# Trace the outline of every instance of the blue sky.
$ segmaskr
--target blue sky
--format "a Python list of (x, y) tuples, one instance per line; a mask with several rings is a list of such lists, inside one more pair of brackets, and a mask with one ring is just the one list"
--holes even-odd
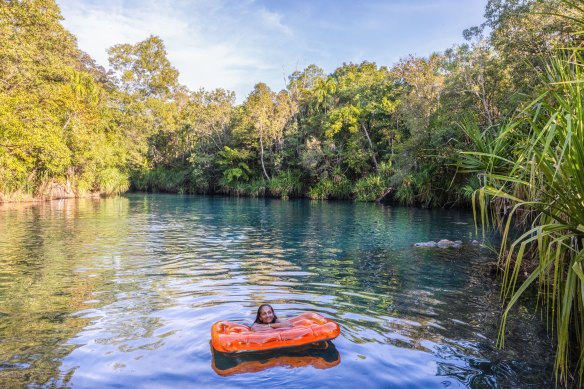
[(107, 48), (119, 43), (135, 43), (145, 39), (150, 35), (158, 35), (164, 40), (170, 61), (180, 71), (180, 81), (192, 90), (222, 88), (235, 91), (239, 102), (243, 101), (257, 82), (265, 82), (274, 90), (283, 89), (287, 75), (314, 63), (329, 73), (345, 62), (359, 63), (365, 60), (375, 62), (379, 65), (391, 66), (410, 54), (426, 56), (435, 51), (442, 51), (464, 41), (462, 37), (463, 29), (482, 23), (486, 0), (263, 0), (152, 0), (134, 1), (112, 0), (57, 0), (64, 17), (63, 25), (78, 38), (79, 47), (90, 54), (100, 64), (107, 67)]

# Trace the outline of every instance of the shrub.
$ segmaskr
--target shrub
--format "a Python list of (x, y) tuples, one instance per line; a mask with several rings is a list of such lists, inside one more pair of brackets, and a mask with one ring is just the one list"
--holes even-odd
[(288, 170), (274, 177), (271, 181), (269, 187), (270, 193), (275, 196), (285, 199), (289, 198), (291, 196), (299, 196), (302, 191), (302, 186), (301, 177), (299, 173), (294, 173)]
[(387, 181), (383, 179), (380, 175), (373, 175), (364, 177), (359, 180), (355, 183), (353, 191), (355, 195), (357, 201), (374, 201), (383, 195), (387, 191), (388, 185)]
[(414, 205), (415, 201), (415, 196), (414, 189), (412, 183), (412, 176), (408, 175), (402, 178), (402, 180), (396, 191), (395, 196), (399, 203), (407, 206)]
[(130, 182), (128, 174), (122, 172), (116, 168), (108, 168), (98, 172), (97, 177), (97, 185), (99, 189), (100, 193), (107, 195), (118, 194), (124, 192), (128, 190), (130, 186)]

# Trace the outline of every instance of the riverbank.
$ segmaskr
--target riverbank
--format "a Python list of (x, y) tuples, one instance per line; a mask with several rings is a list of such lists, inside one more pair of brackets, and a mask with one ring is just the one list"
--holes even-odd
[(21, 203), (42, 202), (54, 200), (81, 198), (98, 198), (103, 196), (104, 194), (100, 192), (85, 191), (76, 189), (68, 182), (64, 184), (54, 182), (50, 182), (43, 185), (34, 193), (30, 193), (23, 190), (10, 193), (0, 193), (0, 204), (9, 203)]

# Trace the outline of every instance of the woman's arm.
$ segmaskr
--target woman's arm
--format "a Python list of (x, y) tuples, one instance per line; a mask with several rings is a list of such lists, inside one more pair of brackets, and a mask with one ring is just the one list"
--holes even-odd
[(254, 323), (251, 328), (251, 330), (255, 332), (260, 331), (267, 331), (272, 329), (269, 324), (264, 324)]
[(277, 320), (275, 323), (267, 324), (254, 323), (251, 327), (252, 331), (267, 331), (273, 329), (289, 328), (294, 327), (288, 321), (282, 320)]
[(294, 326), (289, 322), (285, 320), (283, 320), (278, 319), (275, 323), (269, 324), (273, 327), (271, 328), (290, 328)]

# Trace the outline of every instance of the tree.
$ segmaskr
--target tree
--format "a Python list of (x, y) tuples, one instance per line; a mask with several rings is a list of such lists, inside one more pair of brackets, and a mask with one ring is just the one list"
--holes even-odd
[(265, 83), (258, 83), (254, 88), (242, 106), (242, 114), (240, 118), (240, 133), (245, 132), (251, 135), (251, 139), (259, 141), (259, 155), (262, 171), (267, 180), (271, 180), (271, 177), (266, 168), (265, 155), (274, 145), (282, 140), (286, 125), (293, 117), (297, 110), (297, 107), (285, 90), (275, 95)]
[(27, 1), (5, 1), (0, 3), (0, 39), (3, 43), (0, 49), (0, 145), (0, 192), (8, 193), (21, 190), (40, 195), (44, 187), (54, 181), (69, 185), (78, 190), (115, 191), (125, 189), (127, 182), (123, 171), (124, 157), (115, 146), (119, 140), (112, 129), (103, 80), (97, 77), (98, 72), (76, 47), (75, 38), (62, 27), (60, 10), (53, 0), (31, 0)]
[(121, 112), (118, 118), (118, 124), (128, 136), (128, 147), (131, 151), (133, 169), (140, 170), (146, 168), (150, 165), (169, 163), (177, 158), (180, 147), (177, 143), (176, 133), (179, 123), (182, 106), (178, 104), (187, 94), (186, 89), (178, 84), (178, 71), (172, 67), (167, 57), (163, 41), (158, 36), (151, 36), (143, 41), (133, 44), (119, 44), (108, 49), (110, 65), (113, 69), (117, 87), (119, 88), (114, 97)]
[(172, 96), (178, 87), (178, 71), (172, 67), (166, 56), (166, 52), (163, 41), (158, 36), (150, 36), (146, 40), (133, 44), (119, 44), (108, 49), (109, 61), (116, 75), (118, 86), (123, 90), (132, 94), (137, 93), (145, 98), (152, 97), (165, 99)]
[(399, 110), (404, 118), (412, 136), (415, 137), (423, 136), (428, 137), (430, 133), (430, 119), (433, 113), (438, 109), (440, 96), (444, 88), (445, 76), (441, 73), (440, 68), (442, 61), (442, 56), (438, 54), (434, 54), (427, 58), (419, 58), (411, 56), (401, 61), (393, 70), (396, 75), (407, 88), (407, 92), (402, 96)]
[(447, 73), (443, 92), (444, 104), (453, 112), (453, 102), (458, 102), (460, 105), (454, 109), (460, 116), (473, 114), (477, 116), (481, 125), (491, 127), (498, 122), (503, 112), (508, 114), (512, 91), (509, 69), (503, 66), (499, 57), (492, 48), (488, 46), (484, 40), (480, 40), (471, 45), (462, 45), (445, 51), (444, 69)]
[(482, 25), (469, 29), (464, 32), (465, 37), (470, 40), (474, 37), (481, 36), (487, 27), (490, 31), (488, 38), (491, 45), (501, 59), (501, 67), (508, 70), (512, 83), (510, 90), (515, 91), (517, 97), (508, 101), (515, 108), (520, 102), (525, 100), (525, 95), (531, 96), (538, 93), (535, 89), (542, 83), (538, 75), (545, 70), (547, 60), (554, 55), (555, 50), (559, 47), (572, 47), (581, 45), (584, 40), (581, 34), (573, 34), (581, 29), (578, 23), (580, 16), (578, 6), (574, 7), (572, 3), (577, 4), (579, 0), (548, 0), (544, 1), (534, 0), (488, 0), (485, 11), (485, 21)]

